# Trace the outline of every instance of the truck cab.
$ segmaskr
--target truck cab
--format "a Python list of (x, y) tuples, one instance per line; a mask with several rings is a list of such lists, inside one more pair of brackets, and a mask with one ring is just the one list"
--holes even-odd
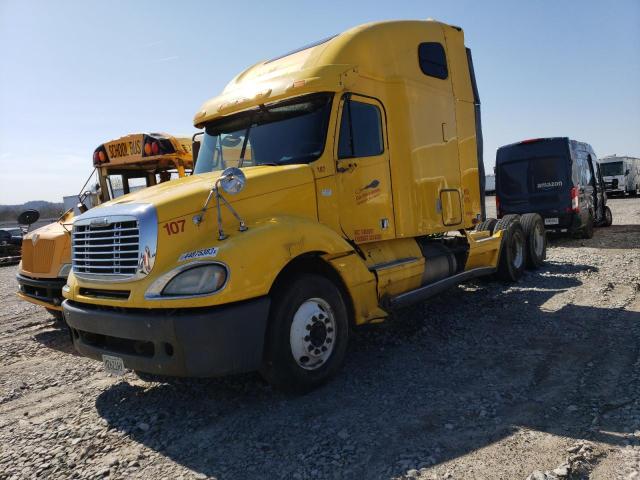
[(635, 196), (640, 195), (640, 159), (631, 157), (612, 155), (600, 159), (599, 162), (605, 184), (606, 192), (610, 195), (631, 195)]
[[(62, 319), (62, 290), (72, 266), (71, 247), (71, 230), (75, 216), (93, 206), (149, 186), (190, 173), (193, 167), (191, 138), (158, 133), (140, 133), (125, 136), (99, 145), (93, 153), (94, 170), (77, 198), (77, 206), (72, 206), (57, 221), (30, 232), (22, 238), (22, 256), (17, 277), (18, 285), (18, 296), (23, 300), (42, 306), (57, 319)], [(88, 190), (84, 189), (92, 180), (95, 184)]]
[(464, 280), (496, 273), (505, 279), (518, 280), (524, 267), (525, 235), (517, 217), (488, 222), (484, 214), (484, 184), (479, 101), (471, 57), (460, 28), (433, 21), (397, 21), (366, 24), (247, 68), (230, 81), (222, 93), (202, 104), (193, 121), (204, 132), (193, 176), (153, 187), (107, 203), (76, 218), (73, 229), (75, 263), (64, 290), (64, 312), (79, 353), (103, 361), (108, 371), (121, 372), (126, 368), (148, 374), (207, 377), (257, 370), (277, 388), (303, 390), (315, 387), (334, 375), (344, 360), (350, 330), (364, 324), (383, 322), (393, 310), (426, 298)]

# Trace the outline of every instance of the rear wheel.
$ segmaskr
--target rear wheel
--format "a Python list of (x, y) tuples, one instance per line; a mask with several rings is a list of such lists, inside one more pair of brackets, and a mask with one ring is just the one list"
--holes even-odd
[(602, 226), (607, 227), (611, 226), (613, 221), (612, 217), (612, 213), (609, 207), (605, 206), (603, 210), (603, 221)]
[(497, 274), (498, 277), (503, 280), (515, 282), (522, 276), (525, 266), (525, 246), (526, 244), (524, 232), (518, 215), (506, 215), (496, 223), (495, 231), (503, 231)]
[(539, 268), (543, 264), (546, 257), (546, 251), (547, 245), (546, 234), (542, 217), (536, 213), (528, 213), (521, 216), (521, 222), (526, 240), (526, 263), (528, 268), (534, 269)]
[(494, 230), (496, 223), (497, 225), (498, 220), (493, 218), (487, 218), (487, 219), (479, 223), (475, 226), (475, 231), (489, 231), (492, 235)]
[(594, 218), (592, 213), (591, 210), (588, 214), (588, 215), (586, 223), (583, 228), (581, 233), (582, 238), (587, 239), (589, 239), (593, 237), (594, 231)]
[(325, 382), (338, 371), (344, 360), (348, 339), (348, 323), (346, 306), (339, 289), (328, 279), (320, 275), (304, 274), (294, 278), (280, 291), (274, 295), (265, 345), (265, 353), (261, 369), (261, 373), (268, 382), (281, 390), (302, 392), (311, 390)]

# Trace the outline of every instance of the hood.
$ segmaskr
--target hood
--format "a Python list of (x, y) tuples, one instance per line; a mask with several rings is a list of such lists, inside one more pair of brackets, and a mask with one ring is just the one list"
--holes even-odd
[(34, 236), (37, 239), (45, 239), (52, 240), (59, 237), (64, 236), (69, 234), (71, 229), (71, 224), (63, 225), (62, 222), (53, 222), (37, 229), (29, 232), (23, 236), (23, 240), (33, 240)]
[[(129, 194), (91, 209), (92, 216), (96, 214), (100, 215), (100, 209), (108, 206), (128, 204), (153, 204), (156, 208), (159, 223), (178, 217), (197, 213), (203, 206), (209, 193), (222, 172), (217, 171), (203, 174), (193, 175), (164, 183)], [(314, 178), (311, 168), (307, 165), (292, 165), (290, 166), (263, 166), (247, 167), (242, 169), (247, 179), (245, 187), (240, 193), (233, 195), (221, 192), (225, 199), (232, 204), (249, 198), (261, 196), (291, 188), (306, 185), (313, 189)], [(208, 209), (215, 208), (215, 200), (212, 198)], [(242, 214), (251, 217), (251, 212), (242, 211)]]

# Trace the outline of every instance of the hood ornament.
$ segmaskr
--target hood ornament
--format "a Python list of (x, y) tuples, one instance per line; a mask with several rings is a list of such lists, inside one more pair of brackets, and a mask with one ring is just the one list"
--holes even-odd
[(201, 224), (212, 197), (215, 193), (216, 201), (217, 218), (218, 228), (218, 240), (223, 240), (228, 237), (223, 230), (222, 224), (221, 203), (224, 204), (239, 222), (239, 226), (238, 231), (245, 232), (248, 228), (243, 220), (231, 205), (220, 193), (220, 188), (230, 195), (236, 194), (243, 190), (246, 184), (246, 177), (240, 168), (231, 167), (224, 170), (221, 175), (214, 184), (200, 212), (193, 217), (193, 223), (197, 225)]

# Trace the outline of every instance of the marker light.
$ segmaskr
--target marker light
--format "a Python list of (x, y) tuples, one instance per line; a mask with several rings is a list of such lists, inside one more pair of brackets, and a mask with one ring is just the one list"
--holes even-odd
[(157, 155), (159, 151), (159, 147), (158, 142), (154, 141), (151, 145), (151, 149), (153, 153), (153, 155)]
[(99, 161), (101, 162), (105, 162), (106, 160), (106, 155), (104, 151), (102, 150), (101, 149), (98, 153)]
[(144, 146), (144, 151), (146, 155), (151, 155), (152, 150), (151, 149), (151, 144), (150, 142), (146, 142)]

